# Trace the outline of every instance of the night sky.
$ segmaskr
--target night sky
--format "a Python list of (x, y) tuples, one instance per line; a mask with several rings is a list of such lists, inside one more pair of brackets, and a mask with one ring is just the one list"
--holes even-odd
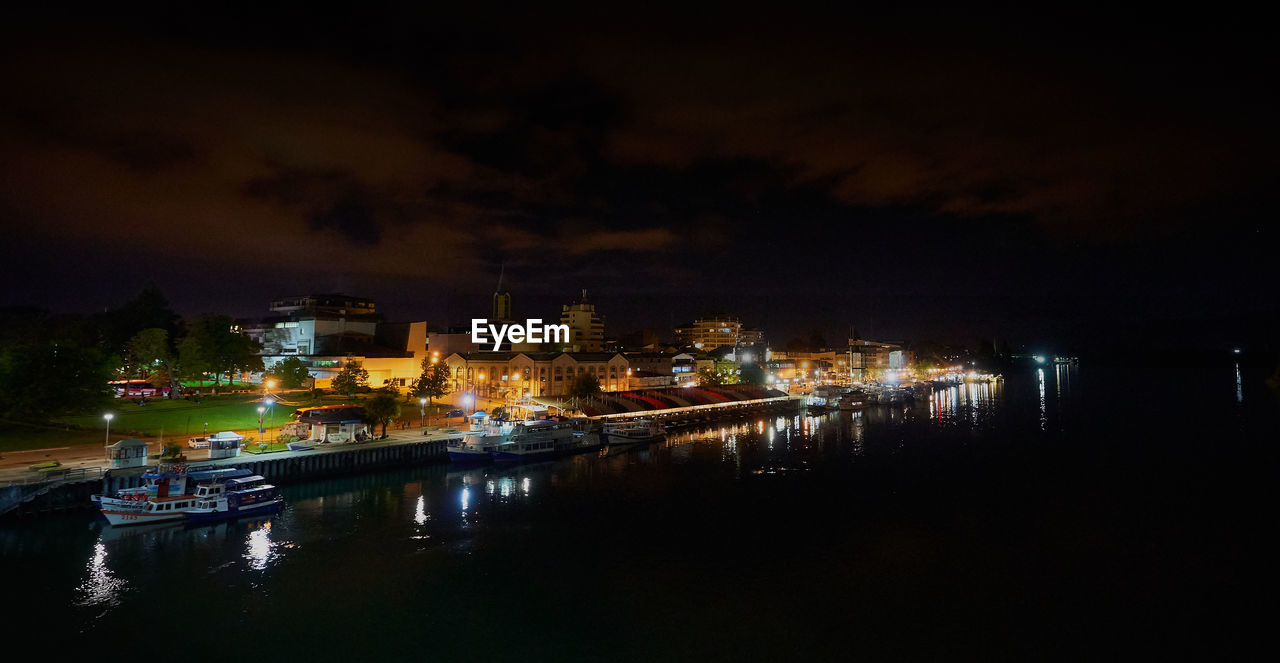
[(867, 337), (965, 342), (994, 335), (1017, 343), (1077, 345), (1112, 331), (1182, 325), (1212, 338), (1276, 316), (1277, 245), (1271, 185), (1276, 142), (1269, 24), (1216, 4), (1211, 14), (992, 11), (852, 10), (842, 14), (675, 7), (670, 12), (597, 4), (573, 8), (361, 3), (335, 15), (313, 3), (215, 17), (197, 8), (21, 10), (4, 21), (0, 118), (3, 305), (38, 305), (62, 311), (91, 311), (121, 304), (148, 283), (157, 283), (182, 314), (264, 315), (272, 297), (334, 291), (373, 297), (389, 318), (449, 325), (486, 315), (499, 268), (504, 263), (517, 317), (550, 317), (586, 287), (615, 335), (648, 327), (665, 334), (673, 324), (713, 311), (736, 313), (778, 342), (816, 327), (834, 342), (855, 325)]

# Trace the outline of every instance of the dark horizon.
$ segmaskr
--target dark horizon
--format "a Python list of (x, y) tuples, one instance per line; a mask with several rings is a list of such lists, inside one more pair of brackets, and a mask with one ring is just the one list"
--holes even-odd
[(0, 264), (7, 292), (0, 305), (32, 305), (67, 313), (118, 306), (154, 282), (182, 315), (262, 316), (273, 297), (337, 291), (374, 298), (388, 318), (449, 326), (483, 315), (503, 264), (518, 317), (553, 317), (585, 287), (615, 336), (646, 328), (658, 331), (715, 310), (765, 329), (774, 345), (816, 329), (834, 342), (854, 327), (867, 337), (966, 344), (985, 338), (1072, 350), (1142, 333), (1275, 350), (1280, 309), (1274, 295), (1277, 235), (1268, 179), (1275, 138), (1264, 27), (1244, 14), (1218, 17), (1011, 10), (1001, 12), (854, 10), (831, 16), (698, 12), (669, 17), (588, 10), (571, 13), (389, 7), (267, 11), (250, 19), (188, 12), (92, 10), (72, 16), (26, 6), (8, 22), (0, 142), (5, 148), (0, 208), (7, 239)]

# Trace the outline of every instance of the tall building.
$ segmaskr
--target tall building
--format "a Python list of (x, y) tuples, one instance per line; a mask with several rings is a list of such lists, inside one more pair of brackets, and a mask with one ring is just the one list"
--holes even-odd
[(570, 330), (570, 340), (569, 345), (572, 352), (598, 352), (602, 350), (604, 342), (604, 323), (602, 317), (596, 312), (594, 304), (587, 303), (587, 290), (583, 289), (581, 297), (577, 302), (563, 306), (560, 323), (568, 326)]
[(675, 329), (676, 344), (681, 347), (692, 347), (705, 350), (709, 350), (722, 346), (743, 346), (756, 345), (763, 342), (763, 331), (744, 328), (739, 319), (725, 316), (716, 317), (699, 319)]
[(503, 289), (503, 278), (505, 270), (505, 265), (500, 271), (497, 287), (493, 296), (493, 309), (492, 320), (499, 321), (511, 321), (511, 294)]
[(847, 363), (852, 381), (860, 381), (878, 379), (883, 376), (886, 370), (900, 370), (910, 368), (914, 363), (914, 358), (911, 352), (905, 349), (901, 343), (871, 341), (852, 337), (849, 342)]

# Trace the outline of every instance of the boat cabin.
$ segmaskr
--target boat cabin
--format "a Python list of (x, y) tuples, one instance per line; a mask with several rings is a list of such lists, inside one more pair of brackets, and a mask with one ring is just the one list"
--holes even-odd
[(146, 465), (148, 457), (147, 453), (148, 447), (147, 443), (135, 438), (127, 438), (109, 446), (106, 455), (112, 469), (142, 467)]

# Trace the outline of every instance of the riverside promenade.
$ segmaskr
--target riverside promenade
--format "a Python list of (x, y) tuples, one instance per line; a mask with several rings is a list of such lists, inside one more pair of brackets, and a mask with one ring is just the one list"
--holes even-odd
[[(263, 453), (259, 454), (244, 452), (234, 458), (208, 459), (208, 450), (188, 450), (186, 464), (238, 466), (265, 476), (274, 483), (285, 483), (376, 469), (445, 460), (447, 442), (463, 437), (458, 429), (432, 430), (410, 429), (388, 432), (388, 438), (362, 442), (319, 445), (310, 450)], [(7, 512), (34, 513), (90, 507), (89, 495), (142, 485), (142, 474), (159, 460), (151, 458), (147, 467), (110, 470), (103, 450), (98, 448), (98, 457), (84, 457), (85, 451), (77, 450), (56, 472), (40, 473), (28, 469), (29, 465), (48, 460), (45, 456), (32, 454), (32, 462), (18, 466), (11, 465), (0, 470), (0, 516)]]

